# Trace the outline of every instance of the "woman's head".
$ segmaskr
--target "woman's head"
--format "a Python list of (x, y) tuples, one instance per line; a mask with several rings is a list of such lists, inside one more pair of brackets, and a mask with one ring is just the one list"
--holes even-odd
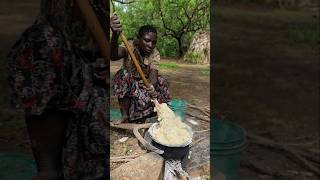
[(142, 54), (145, 55), (150, 55), (154, 48), (155, 48), (157, 41), (157, 33), (156, 28), (150, 25), (146, 25), (141, 27), (140, 28), (138, 32), (138, 36), (137, 37), (139, 41), (138, 42), (138, 47)]

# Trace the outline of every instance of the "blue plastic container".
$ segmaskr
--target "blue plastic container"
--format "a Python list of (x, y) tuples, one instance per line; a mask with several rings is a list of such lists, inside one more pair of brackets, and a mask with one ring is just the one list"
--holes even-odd
[(187, 105), (186, 101), (185, 101), (181, 99), (172, 99), (171, 101), (167, 103), (171, 110), (175, 112), (175, 114), (181, 117), (181, 120), (184, 120), (185, 118), (185, 114), (187, 106)]
[(110, 121), (114, 121), (121, 120), (122, 119), (122, 115), (120, 109), (112, 108), (110, 110)]
[(240, 167), (241, 155), (242, 151), (247, 147), (246, 138), (246, 133), (244, 129), (237, 125), (231, 122), (213, 119), (212, 122), (210, 149), (212, 157), (213, 177), (219, 177), (224, 176), (226, 180), (237, 180), (239, 168)]

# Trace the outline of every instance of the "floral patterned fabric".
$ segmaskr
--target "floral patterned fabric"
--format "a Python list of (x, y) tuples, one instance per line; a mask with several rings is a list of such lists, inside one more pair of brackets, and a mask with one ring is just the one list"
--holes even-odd
[[(132, 63), (129, 57), (124, 60), (123, 67), (114, 75), (113, 80), (113, 94), (118, 98), (122, 98), (127, 97), (131, 99), (130, 103), (129, 112), (129, 120), (131, 121), (143, 118), (149, 115), (154, 112), (154, 105), (151, 101), (150, 95), (148, 93), (139, 82), (140, 77), (136, 69)], [(134, 49), (135, 54), (138, 55), (140, 63), (142, 69), (146, 74), (146, 78), (151, 67), (159, 66), (160, 61), (160, 56), (158, 50), (154, 49), (151, 55), (145, 58), (141, 56), (137, 48)], [(158, 95), (157, 98), (160, 103), (166, 103), (170, 101), (169, 84), (166, 78), (162, 76), (158, 75), (158, 79), (157, 83), (154, 87)], [(134, 48), (136, 43), (131, 43)]]
[(12, 48), (8, 56), (9, 72), (9, 81), (12, 91), (12, 102), (15, 107), (22, 110), (27, 115), (40, 115), (46, 109), (55, 109), (74, 112), (75, 116), (70, 121), (70, 125), (67, 131), (67, 142), (63, 151), (64, 179), (69, 180), (106, 179), (109, 175), (108, 174), (107, 160), (109, 155), (108, 129), (107, 124), (109, 101), (109, 96), (108, 87), (98, 86), (95, 82), (93, 65), (83, 56), (81, 51), (69, 42), (61, 31), (46, 24), (35, 24), (26, 30)]

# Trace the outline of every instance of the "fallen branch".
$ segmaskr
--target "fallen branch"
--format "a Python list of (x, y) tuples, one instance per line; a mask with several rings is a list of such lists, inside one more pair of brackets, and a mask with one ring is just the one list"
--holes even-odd
[(202, 110), (206, 108), (202, 107), (201, 107), (190, 104), (188, 104), (188, 108), (189, 107), (193, 109), (195, 109), (199, 111), (205, 115), (209, 117), (210, 117), (210, 110)]
[(193, 117), (201, 121), (206, 122), (210, 122), (210, 119), (209, 118), (205, 118), (197, 116), (194, 115), (188, 112), (186, 112), (186, 115)]
[(123, 159), (132, 158), (136, 158), (146, 153), (142, 153), (142, 154), (133, 155), (127, 156), (122, 156), (110, 157), (110, 159)]
[(134, 128), (137, 124), (129, 123), (125, 123), (115, 124), (111, 122), (110, 121), (110, 126), (116, 128), (118, 128), (128, 130), (133, 130)]
[(320, 153), (319, 149), (309, 149), (310, 152), (314, 154), (320, 155)]
[(209, 129), (204, 130), (195, 131), (192, 133), (201, 133), (206, 132), (211, 130)]
[(128, 162), (134, 159), (110, 159), (111, 162)]
[[(262, 177), (265, 175), (275, 177), (286, 177), (286, 179), (294, 179), (296, 176), (301, 175), (311, 177), (312, 177), (315, 175), (311, 172), (295, 171), (291, 170), (283, 171), (283, 170), (272, 168), (271, 167), (266, 165), (267, 164), (262, 164), (258, 162), (251, 160), (247, 160), (245, 161), (241, 161), (241, 166), (242, 166), (246, 167), (260, 175), (260, 177)], [(263, 179), (265, 178), (261, 178)]]
[[(305, 158), (308, 160), (309, 160), (316, 163), (320, 163), (320, 157), (316, 155), (311, 152), (305, 152), (299, 149), (289, 147), (289, 146), (282, 144), (280, 144), (275, 142), (273, 142), (277, 144), (277, 146), (283, 146), (287, 148), (291, 149), (296, 153)], [(251, 140), (250, 143), (254, 143), (255, 144), (267, 146), (280, 149), (282, 150), (284, 150), (275, 146), (265, 144), (260, 141), (256, 140)]]
[(205, 138), (201, 138), (193, 142), (190, 146), (193, 146), (197, 144), (206, 139), (208, 139), (208, 137), (203, 137)]
[(308, 142), (293, 143), (280, 143), (288, 146), (301, 146), (299, 147), (304, 146), (308, 146), (313, 145), (319, 143), (319, 138), (316, 139)]
[(289, 153), (295, 157), (305, 168), (307, 168), (313, 172), (318, 175), (320, 175), (320, 169), (319, 169), (309, 162), (304, 158), (301, 155), (301, 151), (299, 155), (299, 150), (297, 150), (291, 147), (281, 144), (275, 142), (271, 140), (252, 133), (247, 133), (247, 137), (251, 139), (252, 139), (256, 140), (251, 142), (268, 147), (276, 148)]
[(242, 161), (241, 162), (241, 166), (243, 166), (249, 168), (251, 170), (252, 170), (258, 174), (269, 175), (273, 176), (274, 177), (280, 177), (278, 176), (286, 177), (286, 175), (283, 175), (281, 171), (275, 171), (275, 170), (268, 167), (264, 167), (266, 166), (263, 164), (262, 165), (258, 163), (255, 161), (248, 159), (250, 160)]
[(310, 177), (314, 176), (314, 174), (310, 172), (299, 171), (287, 170), (286, 172), (289, 174), (291, 174), (295, 176), (301, 175)]
[(320, 159), (319, 155), (316, 155), (311, 152), (305, 152), (301, 150), (296, 149), (295, 151), (300, 155), (311, 161), (316, 162), (314, 163), (319, 163), (320, 165)]

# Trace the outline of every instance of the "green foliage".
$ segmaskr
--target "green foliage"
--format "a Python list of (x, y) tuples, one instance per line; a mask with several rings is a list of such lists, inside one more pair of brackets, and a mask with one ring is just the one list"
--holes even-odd
[(294, 41), (300, 43), (305, 43), (309, 44), (313, 46), (318, 44), (320, 40), (319, 33), (319, 28), (317, 24), (303, 24), (301, 25), (297, 25), (289, 27), (288, 32), (289, 37)]
[(175, 39), (168, 37), (160, 37), (158, 40), (157, 44), (157, 48), (162, 56), (164, 56), (173, 57), (177, 55), (177, 41), (176, 43)]
[(167, 63), (162, 63), (160, 64), (160, 68), (165, 69), (174, 69), (179, 68), (179, 65), (175, 62), (165, 62)]
[(150, 24), (154, 26), (158, 29), (159, 29), (160, 24), (156, 22), (157, 15), (156, 17), (155, 11), (156, 7), (154, 6), (154, 2), (151, 0), (141, 0), (137, 1), (133, 2), (135, 3), (127, 4), (120, 4), (116, 5), (116, 9), (120, 18), (124, 32), (125, 32), (128, 38), (134, 38), (137, 34), (138, 29), (142, 26), (148, 24)]
[(192, 36), (195, 32), (201, 29), (208, 27), (209, 23), (209, 1), (207, 0), (157, 0), (156, 3), (158, 7), (157, 13), (160, 17), (159, 22), (161, 23), (160, 30), (162, 32), (162, 36), (168, 36), (176, 39), (179, 51), (178, 55), (181, 56), (184, 51), (189, 44)]
[(197, 52), (187, 52), (185, 55), (185, 61), (192, 63), (198, 63), (201, 59), (203, 56), (202, 57), (201, 53)]
[[(146, 24), (150, 24), (156, 27), (158, 32), (158, 39), (157, 46), (162, 56), (177, 56), (179, 51), (183, 48), (185, 49), (190, 44), (191, 38), (195, 31), (196, 30), (209, 26), (209, 0), (140, 0), (129, 4), (122, 4), (114, 2), (116, 12), (120, 18), (124, 32), (127, 38), (133, 38), (137, 35), (137, 30), (142, 26)], [(180, 47), (177, 38), (177, 37), (181, 38), (181, 45)]]

